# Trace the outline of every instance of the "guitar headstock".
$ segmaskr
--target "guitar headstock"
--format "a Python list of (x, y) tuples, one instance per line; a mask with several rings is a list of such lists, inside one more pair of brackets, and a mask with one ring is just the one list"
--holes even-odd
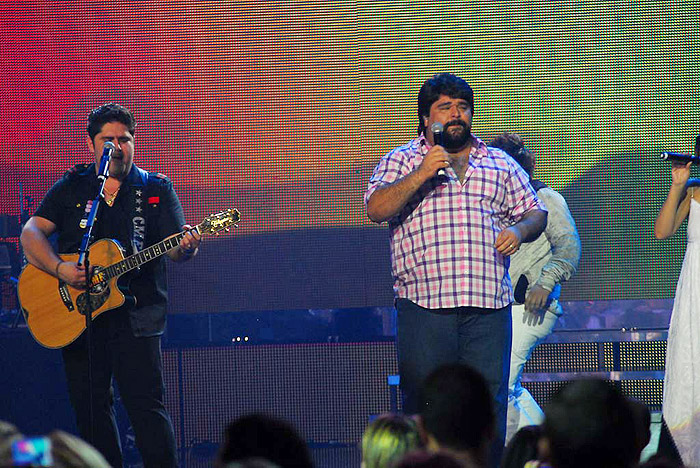
[(206, 217), (198, 226), (199, 234), (215, 234), (223, 230), (228, 231), (231, 226), (235, 226), (240, 220), (240, 212), (236, 209), (228, 209)]

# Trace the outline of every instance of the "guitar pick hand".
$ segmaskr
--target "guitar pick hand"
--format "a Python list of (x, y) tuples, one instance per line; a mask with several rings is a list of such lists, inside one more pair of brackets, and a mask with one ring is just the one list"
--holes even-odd
[(82, 290), (87, 289), (85, 288), (86, 280), (86, 273), (84, 265), (79, 265), (75, 262), (64, 261), (60, 261), (55, 268), (56, 277), (74, 288)]

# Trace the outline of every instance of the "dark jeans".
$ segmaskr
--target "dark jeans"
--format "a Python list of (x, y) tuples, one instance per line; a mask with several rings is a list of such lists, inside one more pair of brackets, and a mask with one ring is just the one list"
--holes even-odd
[(122, 467), (122, 454), (113, 406), (112, 377), (116, 381), (122, 401), (126, 409), (135, 433), (136, 443), (146, 467), (177, 467), (175, 440), (172, 423), (163, 403), (164, 389), (160, 337), (133, 337), (127, 311), (114, 310), (103, 313), (93, 321), (93, 366), (94, 438), (90, 438), (88, 364), (86, 332), (76, 341), (63, 349), (63, 357), (71, 402), (76, 414), (77, 423), (81, 436), (95, 446), (114, 468)]
[(494, 466), (498, 465), (505, 441), (508, 387), (512, 327), (511, 306), (499, 309), (487, 309), (468, 307), (434, 310), (421, 307), (406, 299), (397, 299), (396, 304), (398, 316), (398, 350), (400, 381), (403, 397), (404, 413), (418, 413), (420, 387), (423, 380), (440, 365), (457, 362), (470, 365), (481, 373), (488, 383), (495, 402), (495, 438), (491, 455)]

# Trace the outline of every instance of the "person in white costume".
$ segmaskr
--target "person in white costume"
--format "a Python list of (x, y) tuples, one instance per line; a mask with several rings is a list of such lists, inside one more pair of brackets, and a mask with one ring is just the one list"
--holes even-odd
[[(664, 239), (673, 235), (687, 218), (687, 247), (677, 286), (668, 334), (662, 409), (663, 419), (671, 435), (676, 448), (686, 466), (700, 466), (700, 180), (690, 178), (690, 163), (672, 162), (672, 183), (665, 201), (660, 210), (654, 225), (654, 234), (657, 239)], [(662, 451), (663, 439), (658, 450)]]
[(523, 244), (517, 253), (512, 255), (509, 270), (514, 290), (515, 302), (512, 307), (512, 344), (510, 368), (506, 438), (506, 442), (522, 427), (541, 424), (545, 414), (527, 389), (522, 386), (521, 380), (523, 369), (534, 348), (552, 332), (558, 318), (563, 312), (559, 300), (562, 284), (576, 272), (581, 256), (581, 243), (574, 221), (564, 197), (544, 183), (533, 178), (535, 155), (527, 149), (521, 137), (513, 133), (502, 133), (494, 138), (488, 145), (504, 150), (526, 171), (530, 179), (530, 183), (549, 213), (545, 231), (533, 242)]

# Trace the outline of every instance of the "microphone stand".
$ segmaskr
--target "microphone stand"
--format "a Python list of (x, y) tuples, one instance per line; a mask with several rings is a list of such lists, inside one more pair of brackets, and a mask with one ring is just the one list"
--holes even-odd
[(89, 251), (88, 247), (92, 239), (92, 231), (99, 209), (101, 199), (104, 199), (104, 188), (106, 181), (109, 176), (109, 165), (114, 148), (114, 145), (107, 141), (104, 148), (97, 177), (100, 182), (98, 194), (93, 201), (87, 221), (86, 230), (83, 236), (79, 252), (78, 265), (84, 265), (86, 274), (86, 280), (85, 284), (87, 297), (85, 315), (88, 364), (89, 421), (90, 443), (94, 444), (94, 410), (93, 406), (94, 402), (93, 388), (92, 329), (92, 315), (94, 311), (93, 300), (91, 295), (93, 274), (92, 274), (89, 261)]
[[(31, 196), (24, 197), (23, 186), (21, 182), (19, 182), (20, 213), (19, 222), (20, 232), (21, 232), (29, 218), (29, 211), (33, 201)], [(27, 262), (21, 242), (18, 242), (18, 257), (20, 264), (20, 268), (24, 266)], [(14, 320), (11, 328), (17, 328), (19, 322), (20, 316), (23, 318), (26, 324), (26, 318), (20, 307), (19, 308)], [(10, 276), (10, 280), (13, 284), (14, 288), (15, 296), (17, 295), (18, 278)]]

